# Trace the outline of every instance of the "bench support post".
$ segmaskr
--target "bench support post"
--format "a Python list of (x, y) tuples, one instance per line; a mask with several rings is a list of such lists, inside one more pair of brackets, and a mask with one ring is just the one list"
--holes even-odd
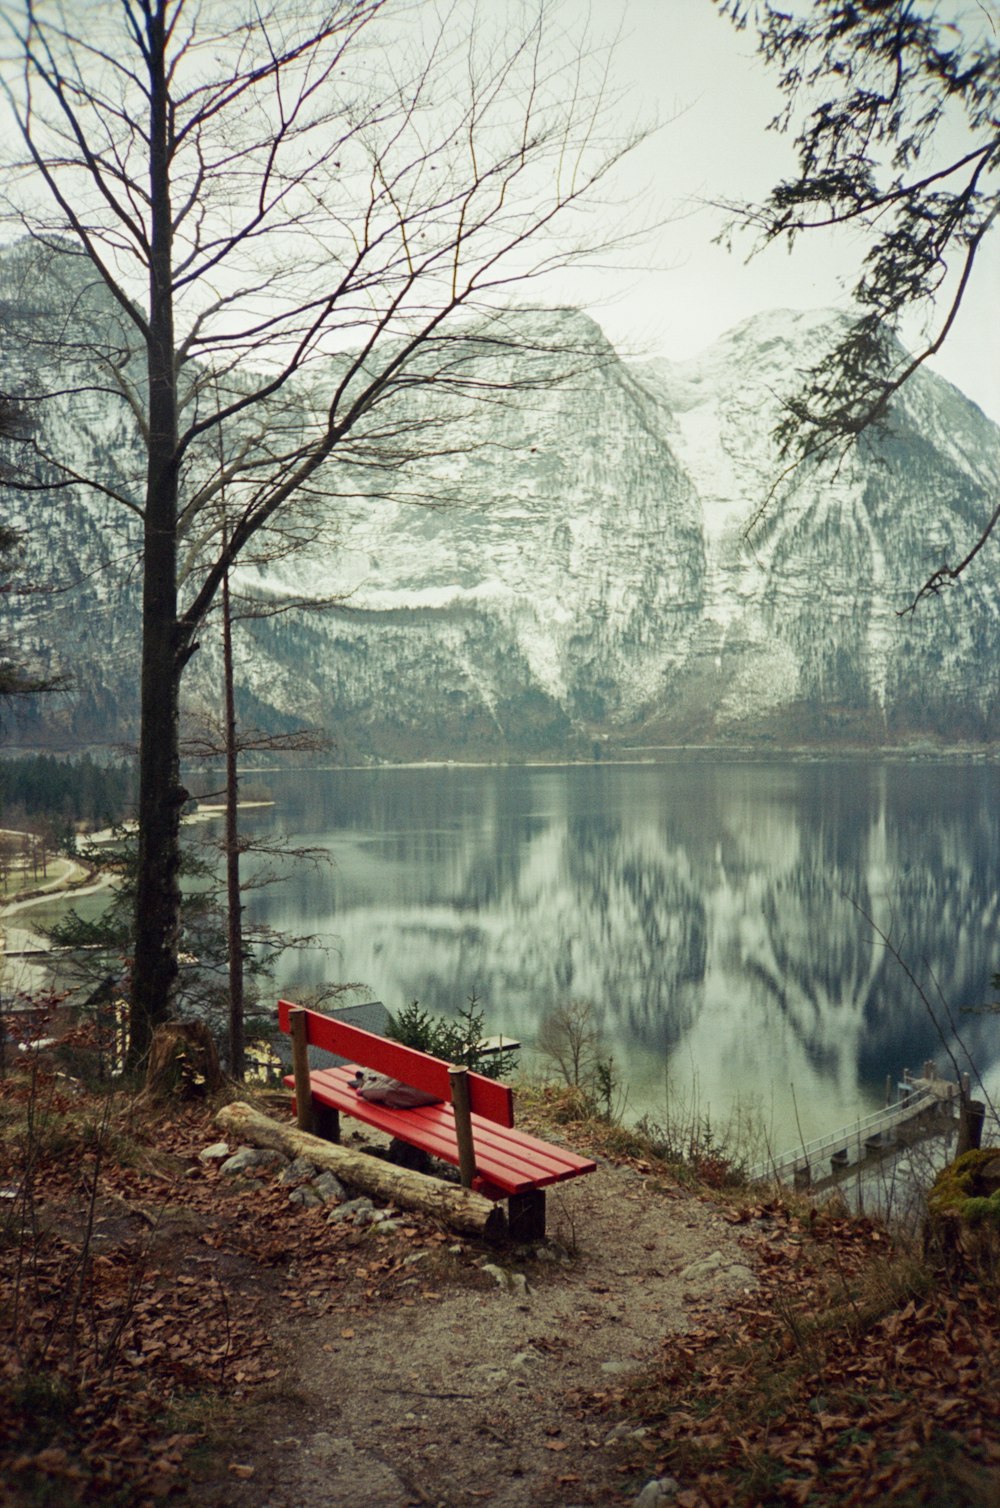
[(523, 1193), (512, 1195), (508, 1198), (508, 1230), (510, 1239), (516, 1242), (525, 1242), (544, 1239), (546, 1218), (545, 1190), (534, 1190)]
[(315, 1097), (312, 1104), (313, 1122), (313, 1134), (322, 1139), (336, 1144), (340, 1143), (340, 1114), (336, 1108), (322, 1104)]
[(312, 1096), (308, 1058), (307, 1029), (307, 1014), (305, 1010), (297, 1008), (290, 1012), (289, 1025), (292, 1047), (292, 1062), (296, 1103), (297, 1125), (300, 1130), (312, 1133), (314, 1128)]
[(464, 1187), (471, 1188), (476, 1172), (475, 1155), (472, 1129), (467, 1067), (450, 1067), (449, 1075), (461, 1180)]

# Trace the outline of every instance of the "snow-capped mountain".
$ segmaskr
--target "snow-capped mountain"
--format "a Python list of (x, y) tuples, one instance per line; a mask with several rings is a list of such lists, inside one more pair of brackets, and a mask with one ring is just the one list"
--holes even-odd
[[(923, 732), (956, 739), (996, 734), (998, 610), (993, 584), (995, 545), (954, 591), (907, 614), (916, 592), (937, 567), (964, 557), (996, 506), (1000, 467), (999, 428), (949, 383), (918, 371), (897, 399), (886, 433), (865, 440), (839, 468), (802, 468), (747, 533), (781, 470), (770, 437), (779, 416), (780, 400), (832, 343), (840, 315), (776, 312), (747, 321), (691, 363), (653, 363), (647, 375), (671, 413), (670, 443), (699, 491), (706, 552), (706, 583), (703, 643), (716, 668), (713, 728), (770, 730), (779, 740), (801, 733), (822, 738), (848, 726), (878, 742)], [(704, 675), (694, 700), (711, 700)]]
[[(518, 350), (477, 354), (495, 392), (498, 375), (510, 379), (507, 395), (471, 419), (476, 439), (433, 466), (423, 461), (408, 500), (375, 498), (361, 473), (348, 477), (331, 509), (337, 541), (242, 575), (264, 594), (342, 598), (341, 608), (277, 616), (237, 629), (242, 708), (246, 719), (274, 729), (306, 722), (330, 729), (345, 757), (440, 757), (511, 752), (584, 753), (627, 745), (768, 741), (777, 744), (990, 739), (1000, 734), (1000, 632), (990, 545), (962, 586), (906, 617), (897, 615), (937, 564), (963, 555), (993, 508), (1000, 476), (1000, 431), (954, 388), (927, 373), (915, 377), (894, 408), (890, 431), (859, 452), (836, 474), (802, 470), (747, 540), (745, 534), (779, 469), (771, 437), (782, 394), (830, 341), (837, 316), (778, 312), (747, 321), (693, 362), (630, 364), (618, 358), (591, 320), (567, 310), (555, 317), (565, 341), (588, 355), (567, 380), (521, 390)], [(111, 499), (55, 492), (8, 496), (5, 514), (27, 528), (30, 575), (73, 585), (56, 595), (14, 600), (8, 636), (53, 655), (74, 678), (74, 692), (34, 709), (19, 733), (23, 742), (87, 740), (134, 733), (138, 655), (137, 519)], [(106, 465), (123, 492), (141, 471), (120, 402), (98, 392), (55, 404), (41, 419), (46, 439), (75, 454), (81, 470)], [(217, 707), (220, 697), (218, 635), (210, 619), (184, 680), (188, 702)], [(16, 391), (27, 357), (7, 347), (2, 386)]]

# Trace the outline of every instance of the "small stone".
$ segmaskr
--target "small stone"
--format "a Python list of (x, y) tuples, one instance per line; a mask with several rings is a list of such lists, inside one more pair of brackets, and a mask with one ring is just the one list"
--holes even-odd
[[(428, 1250), (422, 1250), (410, 1254), (403, 1259), (403, 1265), (407, 1267), (418, 1263), (425, 1260), (429, 1255)], [(410, 1281), (416, 1281), (415, 1279)]]
[(379, 1221), (372, 1222), (372, 1229), (378, 1234), (388, 1234), (402, 1229), (404, 1225), (404, 1221), (400, 1218), (390, 1218)]
[(201, 1162), (206, 1163), (213, 1161), (220, 1161), (230, 1156), (230, 1149), (227, 1142), (223, 1141), (214, 1144), (202, 1150), (198, 1155)]
[(633, 1501), (632, 1508), (664, 1508), (675, 1496), (678, 1490), (678, 1484), (675, 1478), (669, 1477), (662, 1477), (648, 1482)]
[(524, 1274), (511, 1272), (494, 1263), (484, 1263), (482, 1270), (495, 1278), (499, 1287), (509, 1294), (522, 1299), (527, 1298), (531, 1291)]
[(313, 1188), (307, 1185), (302, 1185), (292, 1190), (289, 1196), (289, 1203), (304, 1208), (322, 1207), (323, 1201)]
[(606, 1436), (603, 1443), (607, 1447), (628, 1440), (640, 1441), (648, 1437), (650, 1433), (649, 1429), (643, 1426), (633, 1427), (627, 1422), (620, 1422), (612, 1428)]
[(314, 1177), (317, 1169), (307, 1158), (300, 1156), (294, 1159), (282, 1172), (278, 1182), (287, 1183)]
[(343, 1202), (346, 1198), (346, 1191), (338, 1178), (331, 1171), (325, 1171), (313, 1180), (312, 1186), (323, 1202), (330, 1204)]
[(370, 1223), (374, 1210), (372, 1200), (365, 1198), (359, 1198), (345, 1202), (332, 1211), (328, 1218), (328, 1223), (334, 1223), (349, 1220), (360, 1226)]
[(723, 1267), (723, 1258), (720, 1251), (716, 1251), (709, 1256), (691, 1263), (680, 1272), (680, 1279), (684, 1282), (697, 1282), (714, 1275)]
[(245, 1147), (240, 1149), (220, 1165), (220, 1173), (227, 1175), (233, 1175), (257, 1168), (287, 1167), (287, 1161), (280, 1152), (270, 1149), (258, 1149), (250, 1147)]

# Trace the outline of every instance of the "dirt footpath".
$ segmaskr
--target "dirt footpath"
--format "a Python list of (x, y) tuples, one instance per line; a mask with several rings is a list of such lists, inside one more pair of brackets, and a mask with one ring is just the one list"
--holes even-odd
[[(601, 1162), (597, 1172), (549, 1192), (549, 1242), (515, 1258), (450, 1238), (435, 1246), (415, 1246), (393, 1298), (374, 1306), (332, 1311), (317, 1294), (317, 1310), (266, 1316), (278, 1332), (282, 1383), (249, 1398), (221, 1458), (189, 1495), (198, 1508), (404, 1508), (408, 1505), (515, 1508), (631, 1503), (645, 1478), (622, 1464), (642, 1456), (643, 1447), (619, 1409), (623, 1383), (659, 1355), (665, 1342), (755, 1284), (739, 1234), (709, 1202), (679, 1190), (656, 1189), (641, 1172)], [(367, 1249), (376, 1254), (381, 1238), (373, 1226)]]

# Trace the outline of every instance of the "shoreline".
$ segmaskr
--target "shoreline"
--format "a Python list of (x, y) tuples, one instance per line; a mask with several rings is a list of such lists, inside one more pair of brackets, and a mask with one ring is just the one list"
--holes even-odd
[[(0, 975), (6, 961), (24, 950), (42, 953), (48, 953), (46, 941), (28, 927), (10, 928), (7, 923), (8, 918), (52, 902), (96, 894), (113, 886), (115, 875), (88, 865), (70, 855), (56, 854), (52, 863), (63, 866), (63, 873), (41, 884), (33, 884), (15, 892), (0, 904)], [(224, 805), (203, 804), (195, 811), (181, 817), (182, 825), (216, 819), (226, 811)], [(86, 835), (87, 842), (98, 844), (113, 839), (113, 829), (103, 829)], [(276, 804), (271, 800), (255, 800), (238, 803), (242, 809), (266, 808)], [(33, 836), (20, 830), (0, 828), (0, 833), (19, 838)], [(8, 943), (16, 937), (17, 947), (12, 951), (8, 949)], [(136, 823), (122, 825), (134, 831)]]
[[(68, 894), (89, 894), (99, 890), (111, 882), (111, 877), (69, 855), (57, 853), (54, 857), (52, 868), (57, 864), (64, 870), (54, 878), (40, 883), (34, 883), (16, 891), (0, 904), (0, 923), (7, 916)], [(29, 836), (11, 829), (3, 829), (4, 833), (14, 836)]]
[[(967, 747), (944, 749), (899, 745), (870, 750), (856, 746), (847, 748), (830, 747), (770, 749), (749, 745), (725, 747), (709, 744), (653, 744), (628, 746), (625, 750), (598, 759), (561, 757), (475, 759), (471, 758), (446, 758), (401, 760), (374, 760), (364, 763), (257, 766), (246, 775), (305, 773), (371, 772), (410, 770), (486, 769), (491, 770), (550, 769), (644, 768), (702, 762), (772, 765), (824, 763), (877, 764), (919, 763), (1000, 765), (1000, 746), (971, 745)], [(273, 801), (240, 803), (246, 807), (275, 805)], [(224, 808), (205, 808), (205, 815), (219, 815)], [(196, 767), (186, 773), (201, 773)]]

